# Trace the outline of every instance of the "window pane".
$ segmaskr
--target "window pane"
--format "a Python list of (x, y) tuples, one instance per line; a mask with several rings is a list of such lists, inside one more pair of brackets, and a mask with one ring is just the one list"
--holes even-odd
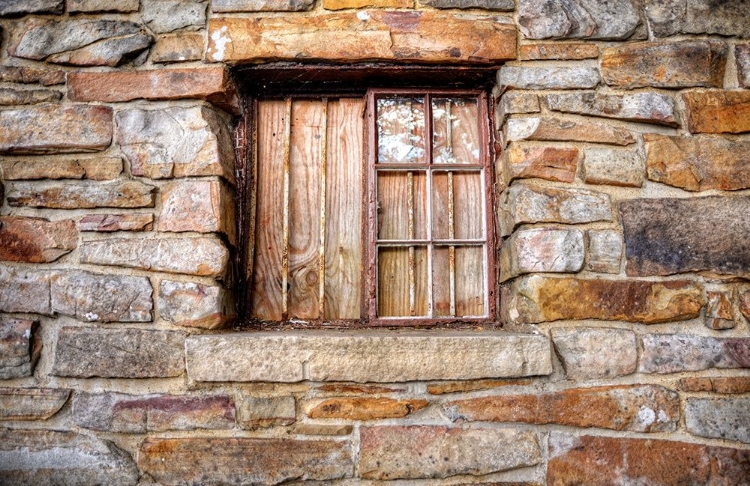
[(377, 163), (425, 163), (425, 117), (424, 100), (420, 98), (405, 98), (386, 98), (377, 100), (378, 152)]
[(433, 239), (483, 239), (483, 221), (484, 217), (483, 202), (483, 195), (481, 179), (482, 175), (481, 171), (468, 171), (464, 172), (452, 171), (434, 171), (432, 177), (432, 195)]
[(427, 200), (426, 177), (425, 172), (419, 171), (398, 172), (392, 171), (378, 171), (377, 176), (378, 240), (398, 240), (427, 239)]
[(481, 153), (478, 116), (479, 110), (477, 99), (449, 98), (437, 98), (432, 101), (433, 131), (433, 164), (481, 164)]
[(412, 247), (384, 248), (380, 247), (378, 251), (378, 317), (395, 317), (428, 316), (428, 294), (427, 251), (426, 247)]
[(475, 247), (456, 247), (456, 261), (455, 265), (456, 271), (455, 281), (456, 293), (456, 316), (482, 316), (486, 314), (484, 302), (485, 284), (484, 252), (482, 247)]

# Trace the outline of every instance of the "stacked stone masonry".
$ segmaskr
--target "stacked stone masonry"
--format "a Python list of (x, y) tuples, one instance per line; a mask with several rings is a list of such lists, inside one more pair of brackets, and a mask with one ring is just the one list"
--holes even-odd
[[(0, 484), (161, 485), (379, 484), (406, 479), (409, 485), (750, 484), (750, 6), (743, 0), (210, 0), (0, 0)], [(237, 274), (233, 263), (242, 244), (236, 207), (242, 175), (235, 135), (244, 107), (235, 67), (279, 61), (310, 63), (383, 63), (491, 67), (497, 71), (492, 95), (495, 151), (493, 213), (497, 231), (497, 314), (491, 323), (450, 329), (258, 330), (237, 327)]]

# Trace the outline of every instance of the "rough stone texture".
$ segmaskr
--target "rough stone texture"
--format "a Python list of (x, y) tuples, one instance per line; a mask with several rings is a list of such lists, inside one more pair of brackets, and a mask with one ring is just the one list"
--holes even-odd
[(507, 141), (531, 140), (546, 141), (574, 141), (611, 144), (623, 146), (633, 144), (636, 140), (630, 132), (624, 129), (606, 124), (587, 120), (574, 121), (549, 117), (528, 117), (524, 118), (512, 118), (508, 120), (505, 129)]
[(516, 66), (503, 66), (498, 73), (498, 83), (502, 88), (517, 89), (575, 89), (594, 88), (600, 83), (600, 77), (598, 69), (591, 67), (538, 67)]
[(359, 60), (407, 61), (453, 63), (461, 62), (488, 63), (515, 58), (516, 31), (514, 26), (500, 17), (461, 16), (445, 12), (423, 11), (374, 11), (333, 13), (313, 16), (293, 16), (245, 18), (214, 18), (209, 21), (209, 37), (208, 58), (213, 61), (241, 61), (246, 62), (274, 60), (320, 60), (353, 62)]
[(733, 440), (750, 443), (750, 398), (721, 398), (715, 399), (687, 398), (685, 412), (685, 424), (688, 431), (693, 434), (703, 437)]
[(156, 431), (208, 429), (224, 429), (233, 428), (235, 424), (235, 411), (234, 402), (231, 397), (223, 395), (191, 396), (161, 395), (130, 395), (118, 393), (103, 393), (99, 394), (79, 393), (73, 399), (72, 414), (74, 423), (80, 427), (102, 431), (128, 433), (142, 433)]
[(562, 112), (613, 118), (624, 120), (673, 126), (677, 126), (678, 122), (675, 116), (674, 100), (669, 96), (657, 93), (640, 93), (620, 95), (608, 94), (603, 94), (595, 92), (586, 92), (555, 94), (544, 95), (545, 103), (550, 110)]
[(152, 61), (156, 63), (164, 63), (201, 60), (203, 56), (205, 40), (203, 33), (197, 32), (183, 32), (185, 33), (168, 34), (157, 37), (156, 41), (151, 50), (150, 56)]
[(231, 12), (248, 12), (271, 11), (304, 11), (312, 9), (314, 2), (313, 0), (213, 0), (211, 6), (212, 12), (222, 13)]
[(293, 396), (262, 397), (250, 396), (243, 394), (237, 404), (237, 420), (242, 428), (253, 429), (260, 427), (267, 427), (289, 425), (293, 424), (296, 420), (296, 402)]
[(0, 311), (12, 313), (31, 313), (48, 315), (52, 314), (50, 299), (50, 277), (48, 272), (0, 265)]
[(56, 106), (55, 105), (21, 108), (0, 111), (0, 153), (50, 153), (95, 151), (104, 149), (110, 145), (112, 138), (112, 109), (104, 106), (72, 105)]
[(636, 148), (619, 149), (606, 147), (586, 148), (583, 164), (583, 180), (590, 184), (604, 184), (621, 186), (642, 187), (646, 167), (642, 157)]
[(236, 225), (234, 207), (234, 197), (225, 185), (219, 180), (180, 180), (163, 185), (161, 189), (161, 212), (158, 219), (158, 230), (164, 232), (197, 232), (202, 233), (219, 232), (226, 235), (230, 243), (234, 244), (236, 237)]
[(152, 39), (139, 24), (130, 21), (112, 20), (81, 19), (57, 21), (38, 18), (30, 18), (20, 22), (13, 32), (8, 50), (11, 56), (35, 60), (45, 60), (52, 63), (85, 66), (116, 66), (150, 46)]
[(584, 484), (591, 485), (620, 484), (645, 484), (657, 486), (691, 485), (706, 484), (727, 485), (746, 484), (745, 479), (750, 476), (750, 451), (682, 442), (648, 439), (634, 439), (569, 435), (561, 432), (552, 432), (549, 441), (549, 461), (547, 469), (546, 484), (569, 486)]
[(620, 272), (620, 268), (623, 251), (623, 242), (619, 232), (615, 230), (590, 230), (587, 232), (588, 240), (588, 249), (585, 269), (594, 272), (616, 274)]
[(740, 311), (749, 324), (750, 322), (750, 289), (740, 294)]
[(741, 87), (750, 88), (750, 44), (739, 44), (735, 46), (735, 56), (738, 74), (739, 84)]
[(750, 339), (742, 338), (720, 338), (682, 334), (651, 334), (642, 336), (642, 351), (639, 367), (640, 372), (664, 374), (687, 371), (697, 371), (715, 368), (750, 368)]
[(91, 101), (112, 102), (123, 102), (137, 99), (158, 100), (167, 100), (196, 98), (208, 101), (233, 113), (238, 113), (239, 105), (235, 88), (224, 66), (210, 67), (145, 70), (137, 71), (82, 72), (68, 74), (68, 98), (74, 101), (87, 102)]
[(79, 248), (81, 263), (122, 266), (158, 271), (216, 277), (221, 276), (226, 270), (229, 258), (229, 251), (217, 237), (175, 238), (157, 238), (150, 235), (134, 238), (115, 238), (84, 241)]
[(486, 380), (458, 381), (433, 384), (427, 386), (427, 393), (435, 395), (441, 395), (451, 393), (459, 393), (490, 389), (509, 386), (524, 386), (532, 383), (532, 379), (507, 379), (505, 380)]
[(29, 218), (10, 216), (0, 216), (0, 260), (35, 263), (55, 261), (76, 248), (78, 235), (74, 220), (51, 221), (41, 218)]
[(83, 232), (105, 232), (128, 231), (150, 231), (153, 226), (153, 215), (149, 213), (131, 213), (129, 214), (92, 214), (84, 216), (80, 221), (78, 225), (79, 230)]
[(97, 274), (81, 271), (68, 271), (51, 274), (51, 305), (54, 312), (74, 317), (81, 321), (114, 322), (150, 322), (152, 318), (151, 312), (153, 308), (152, 287), (148, 278), (123, 275)]
[(535, 145), (512, 144), (504, 154), (503, 178), (509, 181), (518, 178), (538, 178), (561, 182), (572, 182), (575, 178), (579, 156), (578, 147), (554, 147)]
[(615, 39), (626, 39), (632, 36), (641, 23), (640, 2), (636, 0), (626, 0), (615, 2), (610, 2), (603, 0), (572, 0), (562, 4), (552, 0), (519, 0), (519, 28), (526, 38), (535, 39), (560, 38)]
[(109, 329), (64, 327), (59, 331), (57, 345), (55, 351), (52, 374), (56, 376), (67, 376), (81, 378), (97, 377), (114, 378), (159, 378), (181, 376), (184, 371), (183, 351), (185, 335), (179, 332), (151, 330), (127, 329)]
[(64, 84), (66, 80), (66, 74), (63, 70), (37, 68), (21, 66), (0, 66), (0, 81), (5, 82), (10, 82), (30, 84), (38, 83), (45, 86)]
[(38, 323), (28, 320), (0, 317), (0, 379), (9, 379), (32, 375), (33, 369), (40, 350), (36, 346), (34, 334)]
[(117, 128), (117, 140), (123, 152), (129, 161), (133, 175), (149, 177), (153, 179), (175, 177), (220, 175), (232, 183), (234, 179), (234, 163), (233, 144), (227, 125), (216, 112), (207, 106), (199, 106), (190, 108), (176, 107), (155, 110), (130, 109), (118, 112), (116, 116)]
[(83, 158), (77, 157), (56, 157), (48, 156), (43, 158), (29, 157), (0, 160), (0, 171), (4, 180), (70, 179), (111, 180), (118, 177), (123, 168), (122, 159), (118, 157), (108, 157), (104, 156)]
[(685, 41), (673, 43), (650, 42), (603, 48), (601, 66), (603, 79), (606, 84), (622, 88), (655, 87), (663, 88), (722, 87), (726, 60), (726, 49), (723, 44), (704, 41)]
[(750, 131), (750, 91), (698, 90), (683, 93), (682, 95), (686, 108), (688, 129), (693, 133), (741, 133)]
[(723, 330), (735, 328), (734, 315), (731, 301), (732, 301), (730, 294), (725, 292), (709, 291), (707, 294), (707, 305), (705, 314), (704, 323), (708, 328), (716, 330)]
[(668, 275), (682, 272), (705, 271), (720, 274), (750, 276), (750, 219), (746, 217), (750, 210), (750, 197), (723, 197), (717, 196), (689, 199), (638, 199), (620, 203), (619, 208), (624, 230), (627, 263), (626, 270), (628, 275)]
[(517, 231), (502, 244), (500, 256), (500, 268), (499, 281), (504, 281), (522, 274), (530, 273), (553, 272), (557, 273), (574, 272), (581, 270), (584, 262), (584, 240), (582, 231), (575, 229), (536, 228)]
[(295, 434), (306, 435), (337, 436), (350, 435), (353, 430), (353, 426), (349, 425), (322, 424), (314, 423), (300, 423), (294, 425), (291, 429), (291, 433)]
[(159, 289), (159, 313), (161, 317), (176, 325), (209, 329), (215, 329), (222, 328), (232, 320), (235, 315), (233, 302), (230, 294), (219, 285), (211, 286), (193, 282), (179, 282), (167, 280), (162, 280)]
[(571, 224), (576, 224), (600, 221), (609, 221), (613, 218), (610, 199), (607, 194), (581, 189), (550, 188), (527, 183), (516, 183), (509, 188), (501, 195), (498, 207), (498, 213), (500, 228), (503, 235), (509, 235), (517, 225), (525, 223), (553, 222)]
[(550, 331), (556, 352), (560, 359), (565, 370), (566, 375), (569, 380), (590, 380), (610, 378), (632, 374), (636, 371), (637, 361), (637, 346), (635, 334), (632, 330), (611, 328), (555, 328)]
[(142, 444), (138, 458), (138, 466), (161, 484), (169, 485), (184, 484), (211, 484), (234, 485), (257, 484), (276, 484), (294, 480), (328, 480), (353, 477), (353, 460), (350, 446), (347, 442), (328, 440), (263, 439), (255, 438), (213, 438), (158, 439), (150, 438)]
[(699, 191), (711, 189), (734, 190), (750, 188), (750, 142), (730, 140), (720, 137), (705, 136), (693, 137), (682, 137), (651, 134), (644, 134), (647, 171), (650, 180), (692, 191)]
[(645, 10), (653, 33), (658, 37), (666, 37), (681, 33), (690, 34), (715, 34), (729, 36), (750, 37), (750, 26), (747, 22), (747, 4), (745, 0), (726, 0), (719, 2), (708, 0), (645, 0)]
[(475, 428), (454, 428), (438, 426), (376, 426), (360, 428), (360, 440), (359, 471), (361, 478), (383, 480), (422, 478), (443, 478), (458, 475), (484, 475), (500, 471), (535, 465), (541, 461), (541, 452), (535, 436), (532, 432), (503, 429)]
[(3, 0), (0, 4), (0, 16), (13, 16), (34, 13), (40, 13), (61, 14), (64, 9), (64, 0)]
[(137, 467), (128, 453), (120, 449), (111, 442), (72, 432), (42, 430), (0, 429), (0, 476), (6, 484), (21, 485), (86, 485), (105, 484), (115, 486), (133, 486), (138, 482), (139, 474)]
[(348, 333), (299, 332), (283, 334), (266, 333), (190, 336), (186, 343), (188, 375), (194, 381), (239, 381), (294, 382), (303, 381), (399, 382), (421, 380), (439, 380), (546, 375), (551, 373), (550, 343), (545, 337), (537, 335), (493, 334), (478, 333), (458, 334), (447, 332), (438, 334), (408, 333), (398, 335), (379, 332)]
[(519, 60), (573, 60), (594, 59), (599, 57), (599, 49), (596, 45), (584, 43), (562, 43), (558, 44), (528, 44), (520, 46), (519, 55)]
[(555, 424), (587, 428), (592, 427), (640, 432), (666, 432), (676, 430), (680, 417), (680, 402), (678, 393), (656, 385), (624, 385), (587, 388), (576, 388), (549, 393), (493, 396), (447, 402), (444, 407), (448, 416), (455, 421), (459, 419), (488, 422), (520, 422), (534, 424)]
[(16, 207), (25, 206), (39, 208), (66, 209), (85, 209), (106, 207), (119, 208), (141, 208), (154, 206), (154, 193), (156, 187), (132, 180), (122, 182), (118, 181), (110, 182), (61, 182), (15, 183), (11, 185), (6, 195), (8, 204)]
[(57, 413), (67, 401), (71, 390), (63, 389), (31, 388), (0, 388), (0, 420), (47, 420)]
[(538, 113), (541, 109), (538, 97), (536, 94), (520, 91), (506, 91), (501, 97), (497, 109), (497, 120), (504, 120), (509, 114), (517, 114)]
[(459, 9), (470, 9), (474, 8), (490, 10), (505, 11), (513, 11), (515, 7), (513, 0), (419, 0), (420, 5), (426, 5), (435, 8), (446, 9), (450, 9), (454, 8)]
[(59, 101), (63, 95), (59, 91), (48, 89), (34, 89), (0, 88), (0, 105), (25, 105), (43, 103), (53, 103)]
[(674, 281), (656, 282), (636, 280), (620, 280), (561, 278), (530, 276), (515, 280), (507, 309), (510, 316), (519, 323), (535, 323), (548, 321), (592, 319), (613, 320), (651, 324), (684, 320), (697, 317), (703, 305), (702, 291), (695, 283), (688, 281)]
[(142, 6), (141, 17), (147, 26), (155, 33), (166, 33), (185, 28), (200, 28), (206, 24), (206, 3), (202, 2), (187, 0), (142, 0)]
[(680, 391), (693, 392), (713, 392), (723, 394), (742, 394), (750, 392), (750, 377), (690, 377), (688, 378), (681, 378), (678, 383), (678, 388)]
[(138, 11), (140, 0), (67, 0), (67, 11), (70, 13), (111, 12), (109, 11), (126, 13)]
[(368, 8), (372, 7), (381, 8), (414, 8), (414, 0), (323, 0), (323, 7), (327, 10), (338, 10), (354, 8)]
[(387, 398), (350, 397), (344, 398), (332, 398), (314, 401), (306, 405), (306, 414), (313, 419), (336, 419), (360, 421), (394, 418), (403, 418), (427, 406), (427, 400), (403, 400)]

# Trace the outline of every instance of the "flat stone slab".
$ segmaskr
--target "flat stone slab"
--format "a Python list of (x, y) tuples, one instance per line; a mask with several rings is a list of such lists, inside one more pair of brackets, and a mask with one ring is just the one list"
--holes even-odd
[(407, 381), (469, 379), (547, 375), (552, 372), (550, 342), (545, 336), (502, 333), (434, 333), (420, 332), (399, 334), (378, 332), (346, 333), (330, 333), (317, 331), (279, 334), (266, 332), (233, 334), (216, 336), (196, 335), (188, 337), (186, 343), (186, 358), (189, 379), (197, 381), (218, 382), (228, 381), (239, 382), (261, 381), (270, 382), (329, 381), (374, 382), (403, 382)]
[(29, 388), (0, 388), (0, 420), (45, 420), (55, 415), (67, 401), (71, 391), (67, 389)]

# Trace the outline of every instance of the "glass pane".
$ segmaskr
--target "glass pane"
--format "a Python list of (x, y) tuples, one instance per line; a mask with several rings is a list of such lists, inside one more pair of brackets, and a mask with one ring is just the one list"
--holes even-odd
[(423, 317), (428, 315), (427, 248), (419, 247), (378, 248), (378, 317), (408, 317), (419, 316)]
[(432, 103), (433, 129), (433, 164), (481, 164), (481, 145), (479, 133), (478, 102), (476, 98), (467, 99), (461, 98), (435, 98)]
[(486, 314), (484, 302), (485, 286), (484, 251), (482, 247), (455, 247), (456, 271), (455, 279), (456, 305), (456, 313), (458, 317), (481, 316)]
[(419, 171), (400, 172), (390, 171), (378, 171), (377, 184), (378, 239), (388, 240), (427, 239), (427, 202), (426, 173)]
[(484, 239), (483, 222), (484, 218), (483, 195), (481, 179), (482, 175), (481, 171), (451, 172), (435, 171), (432, 176), (432, 187), (433, 239)]
[(425, 163), (425, 119), (424, 100), (420, 98), (386, 98), (377, 100), (378, 150), (378, 163)]

